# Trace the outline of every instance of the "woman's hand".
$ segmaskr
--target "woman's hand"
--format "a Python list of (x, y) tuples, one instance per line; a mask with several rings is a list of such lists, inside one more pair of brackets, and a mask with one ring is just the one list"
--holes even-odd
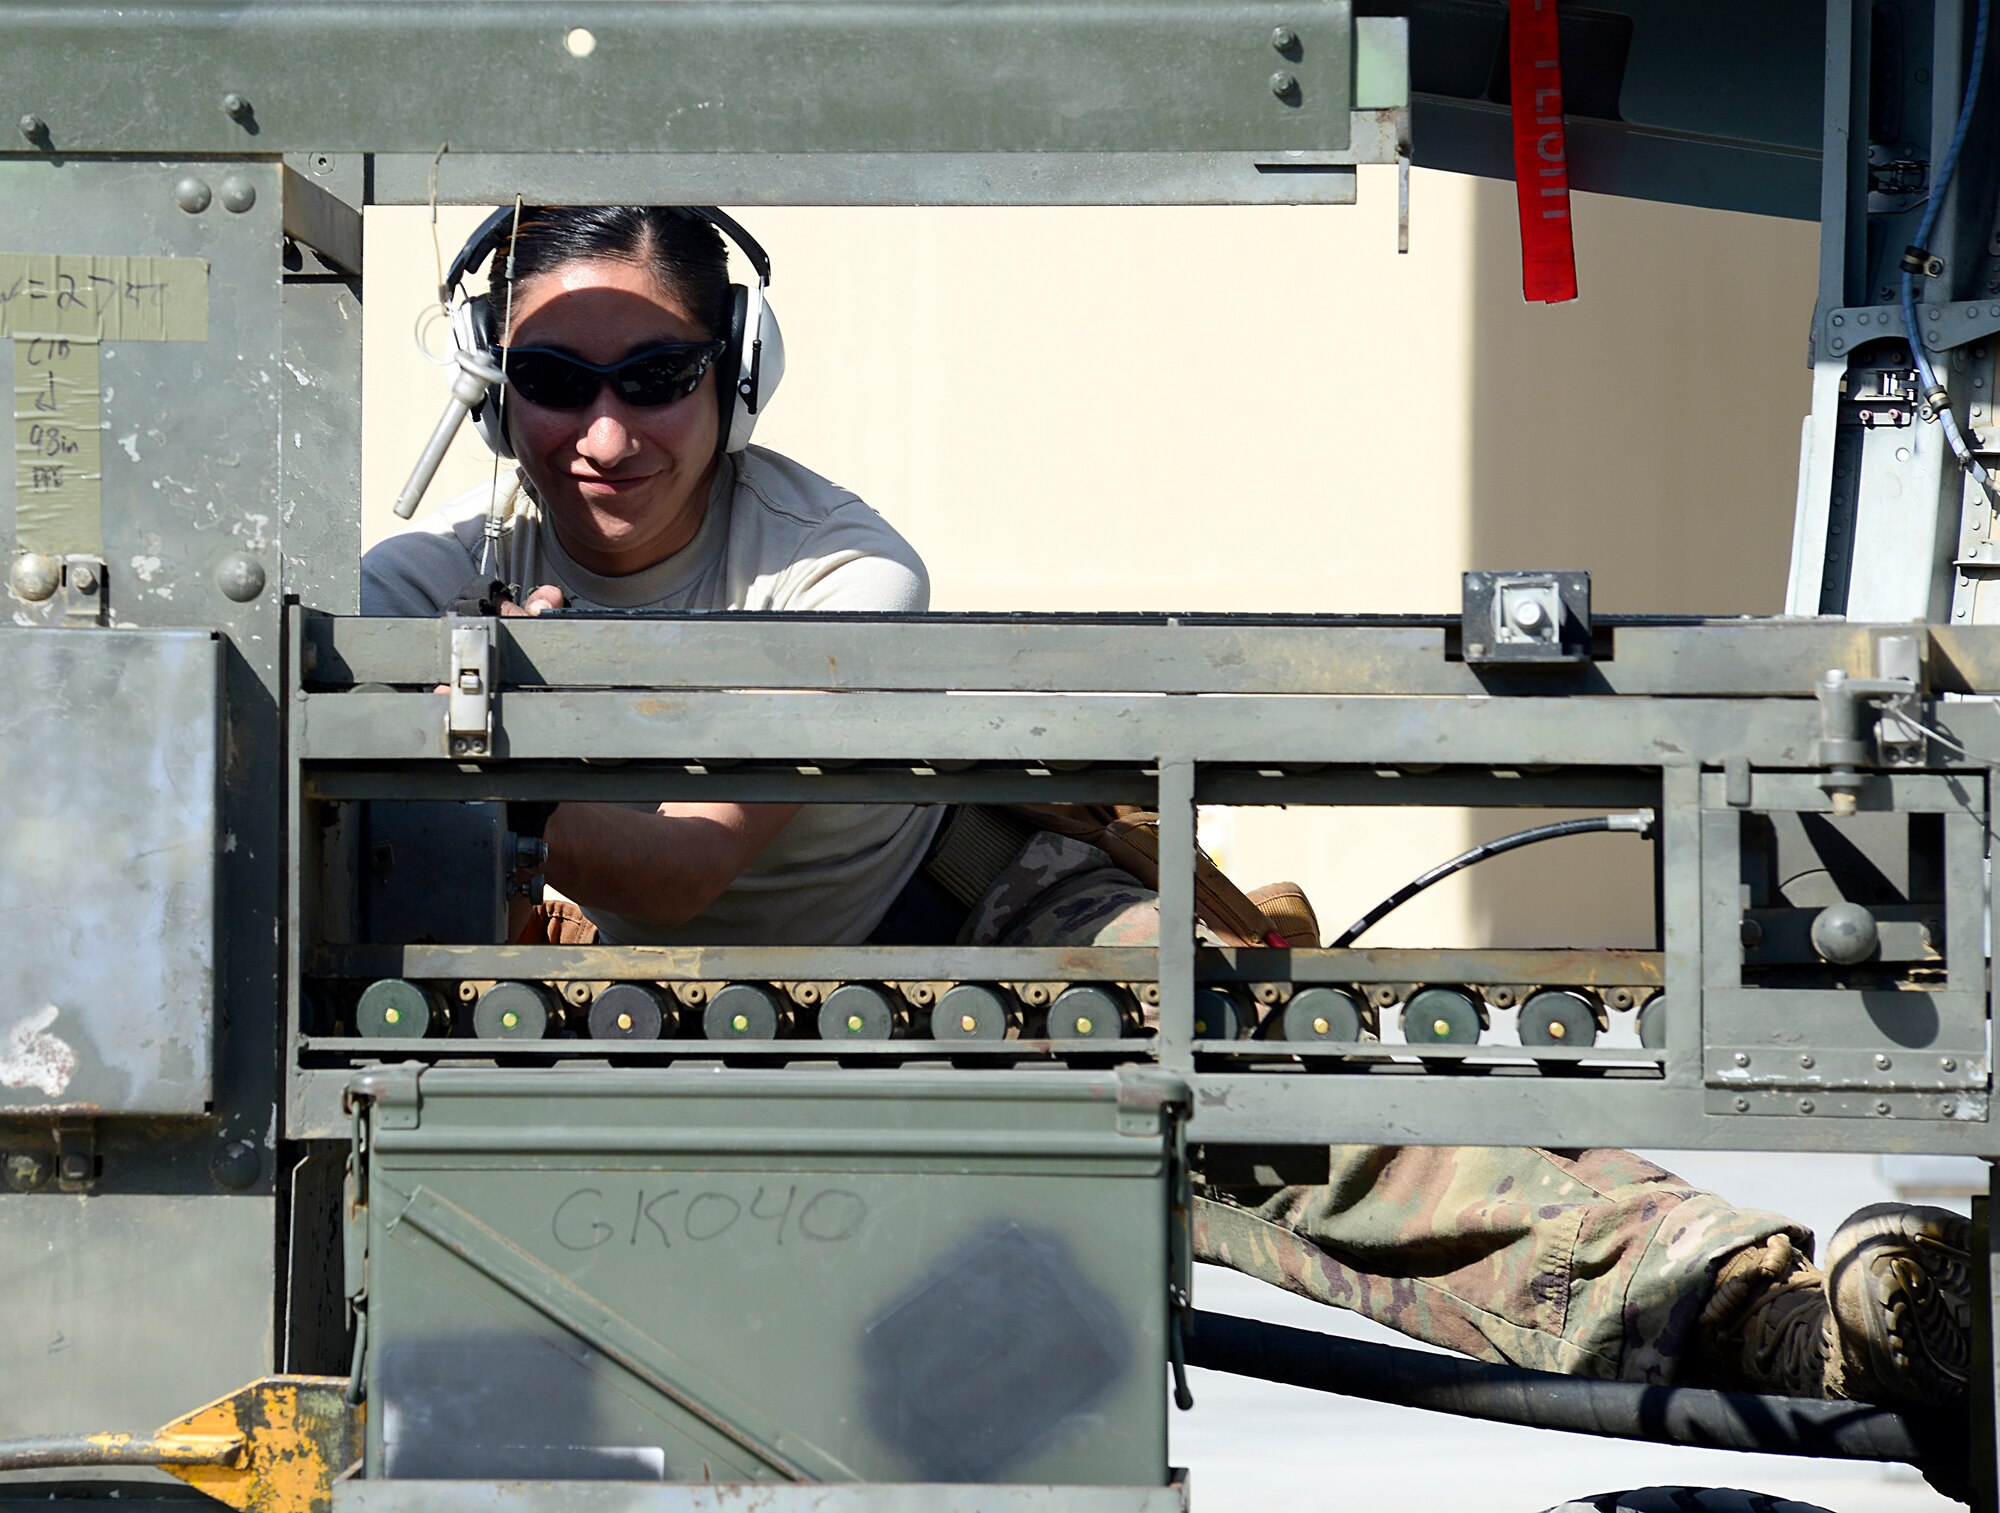
[(551, 585), (544, 585), (536, 588), (527, 595), (524, 603), (518, 605), (510, 601), (503, 601), (499, 607), (501, 617), (532, 617), (553, 609), (565, 608), (565, 597), (561, 589)]

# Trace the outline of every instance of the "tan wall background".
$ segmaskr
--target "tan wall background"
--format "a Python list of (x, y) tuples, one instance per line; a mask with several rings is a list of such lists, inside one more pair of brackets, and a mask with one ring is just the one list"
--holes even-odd
[[(1395, 254), (1394, 177), (1366, 169), (1356, 208), (755, 210), (743, 218), (771, 253), (789, 360), (783, 390), (756, 437), (861, 493), (924, 552), (938, 610), (1454, 611), (1466, 567), (1588, 567), (1600, 611), (1775, 612), (1783, 595), (1816, 241), (1814, 226), (1580, 196), (1575, 209), (1582, 299), (1554, 309), (1520, 302), (1511, 185), (1417, 172), (1410, 255)], [(1411, 904), (1369, 938), (1384, 944), (1633, 942), (1647, 930), (1649, 888), (1628, 837), (1574, 840), (1486, 865)], [(1333, 930), (1413, 872), (1521, 819), (1435, 811), (1257, 811), (1204, 815), (1204, 839), (1246, 886), (1285, 875), (1305, 882)], [(368, 214), (364, 462), (366, 539), (395, 525), (388, 508), (443, 403), (444, 377), (419, 357), (408, 332), (437, 282), (428, 212), (379, 209)], [(467, 430), (435, 484), (437, 502), (490, 474), (492, 459)], [(437, 231), (448, 260), (482, 212), (444, 210)]]

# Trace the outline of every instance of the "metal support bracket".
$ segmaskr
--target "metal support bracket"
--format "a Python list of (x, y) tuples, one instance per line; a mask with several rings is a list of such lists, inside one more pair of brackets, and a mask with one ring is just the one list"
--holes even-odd
[(97, 1184), (101, 1166), (94, 1119), (58, 1119), (55, 1129), (57, 1151), (56, 1186), (59, 1192), (78, 1193), (87, 1192)]
[[(1991, 300), (1919, 304), (1923, 346), (1937, 351), (1964, 345), (2000, 331), (2000, 301)], [(1820, 333), (1830, 353), (1837, 356), (1871, 341), (1906, 336), (1902, 311), (1896, 304), (1837, 308), (1827, 313)]]
[(1463, 575), (1462, 654), (1467, 664), (1526, 663), (1573, 663), (1590, 660), (1592, 640), (1589, 573), (1582, 571), (1537, 571), (1533, 572), (1469, 572)]
[(492, 683), (496, 656), (497, 626), (492, 619), (451, 617), (446, 623), (449, 649), (448, 660), (446, 750), (451, 756), (486, 756), (491, 754), (492, 729)]
[(61, 598), (65, 625), (105, 624), (107, 618), (106, 565), (101, 558), (84, 555), (71, 555), (63, 561)]

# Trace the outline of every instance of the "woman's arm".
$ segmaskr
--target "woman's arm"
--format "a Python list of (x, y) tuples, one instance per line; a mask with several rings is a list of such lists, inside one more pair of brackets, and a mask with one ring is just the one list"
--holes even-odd
[(543, 872), (550, 885), (581, 906), (605, 909), (669, 928), (683, 924), (713, 903), (769, 844), (800, 807), (794, 804), (713, 803), (666, 803), (650, 814), (605, 804), (565, 803), (553, 810), (543, 834), (549, 851)]

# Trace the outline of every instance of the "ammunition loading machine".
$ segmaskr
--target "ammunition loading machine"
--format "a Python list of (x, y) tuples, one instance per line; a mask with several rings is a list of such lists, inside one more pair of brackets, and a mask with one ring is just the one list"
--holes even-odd
[[(1473, 574), (1452, 617), (934, 617), (909, 625), (848, 617), (359, 619), (360, 208), (425, 202), (1342, 203), (1362, 162), (1505, 171), (1500, 4), (1212, 1), (454, 6), (426, 1), (245, 7), (186, 1), (134, 13), (87, 5), (0, 7), (0, 74), (21, 135), (1, 156), (0, 327), (15, 364), (16, 464), (0, 493), (11, 624), (0, 630), (0, 899), (13, 922), (0, 1024), (2, 1504), (65, 1493), (165, 1497), (115, 1478), (155, 1464), (240, 1507), (700, 1507), (747, 1480), (775, 1507), (1178, 1508), (1161, 1386), (1171, 1362), (1283, 1371), (1276, 1335), (1246, 1341), (1190, 1306), (1187, 1184), (1256, 1168), (1305, 1174), (1332, 1141), (1560, 1143), (2000, 1155), (1992, 1117), (1988, 844), (2000, 726), (1990, 465), (2000, 333), (1999, 63), (1978, 0), (1900, 9), (1789, 0), (1733, 48), (1687, 49), (1737, 8), (1621, 0), (1564, 19), (1579, 186), (1821, 218), (1824, 243), (1789, 620), (1674, 621), (1596, 617), (1575, 574)], [(497, 946), (494, 922), (522, 856), (492, 818), (500, 801), (1137, 802), (1159, 810), (1162, 943), (1154, 949)], [(1197, 803), (1603, 809), (1633, 816), (1654, 856), (1659, 937), (1649, 950), (1205, 949), (1193, 931)], [(1687, 1396), (1691, 1438), (1918, 1461), (1995, 1507), (1991, 1313), (1967, 1428)], [(492, 885), (421, 928), (394, 846), (447, 846)], [(1477, 1413), (1483, 1369), (1457, 1365), (1431, 1402)], [(1619, 1424), (1614, 1389), (1578, 1382), (1579, 1418)], [(1954, 175), (1943, 170), (1967, 90), (1980, 98)]]

